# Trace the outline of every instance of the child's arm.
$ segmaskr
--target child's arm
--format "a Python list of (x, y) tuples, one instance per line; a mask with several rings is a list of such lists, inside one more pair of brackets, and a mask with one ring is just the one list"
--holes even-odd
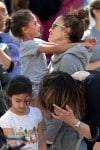
[(57, 44), (49, 43), (51, 44), (48, 43), (45, 43), (41, 44), (41, 45), (38, 49), (39, 52), (42, 53), (53, 53), (65, 51), (70, 48), (77, 45), (79, 43), (69, 43)]
[(46, 142), (45, 141), (43, 133), (42, 123), (41, 121), (38, 125), (38, 130), (39, 142), (39, 146), (41, 150), (47, 150)]
[(41, 45), (38, 49), (39, 52), (42, 53), (56, 53), (59, 52), (57, 53), (68, 50), (70, 48), (75, 46), (79, 44), (81, 44), (85, 47), (89, 49), (92, 49), (90, 48), (94, 46), (94, 43), (86, 41), (82, 42), (84, 41), (80, 42), (74, 43), (66, 43), (60, 44), (56, 44), (50, 43), (49, 45), (49, 42), (41, 44)]
[[(13, 135), (14, 135), (13, 129), (9, 128), (3, 128), (3, 131), (4, 135), (8, 136)], [(16, 141), (12, 140), (7, 140), (7, 144), (11, 147), (17, 146), (17, 145)]]

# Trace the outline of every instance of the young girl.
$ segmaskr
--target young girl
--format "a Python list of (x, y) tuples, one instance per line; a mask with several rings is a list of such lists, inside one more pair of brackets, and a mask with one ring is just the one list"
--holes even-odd
[(66, 42), (58, 44), (50, 43), (44, 41), (37, 38), (35, 38), (40, 36), (40, 25), (39, 25), (35, 16), (31, 11), (27, 10), (19, 10), (13, 15), (11, 23), (11, 30), (14, 35), (15, 36), (21, 39), (20, 52), (22, 69), (21, 72), (30, 78), (34, 87), (36, 91), (38, 90), (38, 86), (40, 82), (43, 77), (48, 71), (46, 62), (46, 58), (44, 54), (43, 53), (52, 53), (63, 51), (75, 45), (77, 45), (77, 43), (67, 43), (66, 45)]
[[(30, 80), (26, 77), (22, 75), (20, 75), (11, 79), (8, 85), (7, 91), (7, 95), (11, 103), (11, 107), (9, 109), (0, 119), (0, 126), (3, 130), (3, 131), (6, 136), (13, 135), (20, 137), (25, 137), (27, 141), (26, 144), (25, 148), (31, 149), (34, 150), (38, 150), (39, 148), (42, 150), (47, 150), (43, 135), (42, 130), (42, 114), (40, 110), (38, 108), (34, 107), (29, 107), (30, 102), (32, 98), (32, 85)], [(8, 140), (7, 143), (7, 144), (12, 147), (22, 144), (18, 141)]]

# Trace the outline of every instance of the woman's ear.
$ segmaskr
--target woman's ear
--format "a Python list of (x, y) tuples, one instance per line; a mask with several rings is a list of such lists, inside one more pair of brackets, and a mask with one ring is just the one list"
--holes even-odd
[(70, 29), (71, 28), (68, 28), (64, 30), (63, 37), (66, 37), (64, 38), (69, 37)]

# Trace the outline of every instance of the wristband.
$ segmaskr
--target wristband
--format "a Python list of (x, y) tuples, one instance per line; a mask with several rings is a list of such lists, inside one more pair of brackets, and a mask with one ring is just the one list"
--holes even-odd
[(74, 126), (74, 128), (79, 128), (81, 124), (81, 121), (79, 119), (78, 121)]

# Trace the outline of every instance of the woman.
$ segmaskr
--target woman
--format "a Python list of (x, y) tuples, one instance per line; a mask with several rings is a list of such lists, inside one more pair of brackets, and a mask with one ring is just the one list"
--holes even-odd
[[(65, 14), (57, 18), (53, 24), (49, 31), (49, 36), (48, 40), (51, 42), (60, 43), (64, 43), (79, 42), (81, 39), (84, 33), (84, 32), (87, 28), (89, 23), (88, 16), (86, 10), (82, 9), (77, 9), (79, 10), (74, 10), (68, 14)], [(58, 70), (66, 72), (70, 74), (71, 74), (77, 71), (84, 70), (85, 70), (91, 56), (91, 53), (85, 48), (81, 45), (78, 45), (66, 51), (61, 53), (55, 53), (51, 60), (51, 62), (49, 66), (51, 72), (52, 71), (56, 71)]]
[[(93, 145), (94, 147), (95, 142), (100, 141), (100, 116), (98, 115), (100, 112), (100, 107), (99, 103), (100, 91), (99, 93), (100, 85), (100, 73), (98, 72), (92, 72), (84, 81), (85, 89), (85, 93), (87, 108), (87, 112), (85, 116), (83, 121), (86, 123), (84, 123), (78, 120), (75, 116), (73, 112), (73, 108), (69, 107), (67, 104), (66, 109), (66, 110), (61, 108), (54, 104), (54, 112), (53, 117), (56, 119), (58, 119), (65, 122), (71, 126), (75, 128), (76, 126), (77, 131), (79, 131), (85, 138), (87, 145), (88, 150), (93, 150)], [(76, 120), (76, 123), (72, 123), (75, 122)], [(74, 77), (76, 78), (75, 75)]]
[[(47, 144), (53, 144), (52, 146), (56, 145), (55, 146), (55, 150), (79, 150), (80, 145), (83, 138), (82, 134), (81, 134), (74, 128), (73, 127), (74, 126), (78, 123), (77, 122), (78, 119), (75, 120), (74, 118), (72, 121), (72, 128), (69, 124), (66, 124), (63, 122), (52, 118), (51, 114), (48, 112), (53, 112), (53, 104), (55, 104), (59, 106), (64, 109), (65, 109), (66, 105), (68, 105), (73, 109), (76, 118), (80, 118), (83, 116), (84, 116), (85, 111), (84, 110), (85, 106), (83, 94), (79, 86), (75, 80), (68, 74), (64, 72), (58, 71), (57, 72), (53, 72), (50, 74), (45, 75), (40, 85), (39, 94), (39, 100), (44, 110), (46, 116), (49, 120), (47, 123), (45, 134), (46, 140), (47, 140)], [(87, 150), (85, 142), (82, 144), (81, 150)]]

